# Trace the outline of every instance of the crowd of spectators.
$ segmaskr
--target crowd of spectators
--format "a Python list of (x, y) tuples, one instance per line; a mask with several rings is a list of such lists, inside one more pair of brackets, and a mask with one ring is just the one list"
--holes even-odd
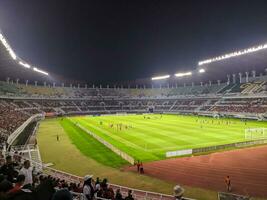
[(26, 113), (18, 111), (16, 111), (13, 105), (6, 103), (0, 102), (0, 144), (6, 141), (9, 135), (13, 132), (29, 118), (29, 117)]
[(92, 175), (85, 175), (83, 182), (69, 182), (63, 179), (56, 178), (52, 176), (48, 175), (48, 176), (35, 171), (34, 167), (31, 167), (30, 161), (26, 160), (22, 161), (20, 154), (14, 154), (13, 158), (8, 155), (4, 161), (3, 157), (1, 153), (0, 162), (0, 199), (3, 200), (67, 200), (78, 199), (83, 197), (83, 200), (103, 199), (120, 200), (134, 200), (131, 189), (128, 191), (128, 195), (124, 197), (118, 188), (115, 192), (109, 185), (107, 179), (100, 180), (98, 177), (95, 181)]
[(99, 100), (95, 99), (91, 100), (65, 100), (61, 99), (57, 100), (40, 100), (36, 99), (8, 100), (4, 99), (0, 100), (0, 143), (6, 141), (8, 136), (13, 132), (30, 117), (35, 114), (44, 113), (55, 115), (74, 114), (84, 114), (82, 113), (91, 114), (103, 113), (132, 112), (150, 112), (150, 110), (161, 112), (171, 111), (172, 112), (186, 111), (191, 112), (203, 111), (220, 112), (251, 113), (263, 113), (267, 112), (267, 98), (235, 98), (221, 99), (189, 98), (187, 99), (138, 99), (134, 100), (128, 99), (111, 99)]
[(217, 104), (209, 109), (211, 111), (221, 112), (225, 112), (246, 113), (258, 113), (258, 114), (267, 112), (267, 99), (265, 98), (259, 98), (261, 99), (256, 98), (253, 98), (249, 99), (225, 99), (220, 101), (219, 100)]
[[(220, 112), (251, 113), (263, 113), (267, 112), (267, 102), (266, 98), (228, 98), (228, 99), (217, 97), (216, 100), (203, 97), (186, 96), (178, 98), (165, 98), (168, 97), (173, 97), (187, 94), (188, 91), (203, 90), (214, 91), (221, 88), (217, 85), (211, 85), (178, 87), (161, 89), (157, 88), (151, 89), (125, 89), (103, 88), (88, 88), (50, 87), (28, 85), (0, 82), (0, 94), (13, 97), (9, 99), (4, 98), (0, 100), (0, 144), (6, 141), (9, 135), (12, 133), (30, 117), (35, 114), (42, 113), (48, 116), (71, 114), (98, 114), (124, 112), (132, 113), (151, 112), (196, 112), (201, 111)], [(32, 98), (12, 99), (14, 96), (19, 97), (30, 97)]]

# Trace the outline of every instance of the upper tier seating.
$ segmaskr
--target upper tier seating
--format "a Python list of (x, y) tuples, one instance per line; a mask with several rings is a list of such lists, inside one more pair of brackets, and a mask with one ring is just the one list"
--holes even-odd
[(122, 97), (127, 98), (155, 98), (172, 97), (185, 95), (196, 96), (196, 95), (211, 94), (215, 93), (222, 89), (226, 84), (216, 85), (218, 84), (198, 86), (200, 85), (192, 86), (185, 86), (165, 88), (148, 88), (144, 89), (122, 88), (79, 88), (61, 87), (41, 86), (37, 86), (21, 84), (18, 84), (10, 82), (0, 82), (0, 95), (5, 96), (13, 97), (36, 98), (95, 98), (103, 98), (107, 97), (120, 98)]

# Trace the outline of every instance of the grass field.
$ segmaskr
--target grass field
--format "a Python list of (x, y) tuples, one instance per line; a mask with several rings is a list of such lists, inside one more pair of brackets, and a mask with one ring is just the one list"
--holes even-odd
[[(76, 129), (69, 128), (69, 122), (65, 120), (55, 118), (53, 119), (47, 119), (41, 122), (38, 131), (37, 138), (42, 160), (45, 163), (53, 163), (53, 168), (81, 176), (88, 174), (92, 174), (96, 177), (104, 178), (108, 178), (109, 182), (121, 185), (139, 189), (169, 194), (173, 193), (172, 187), (178, 183), (168, 182), (155, 178), (130, 172), (126, 172), (117, 167), (114, 167), (113, 160), (113, 156), (117, 156), (102, 145), (101, 147), (103, 151), (107, 151), (103, 154), (101, 152), (101, 157), (95, 157), (95, 148), (94, 143), (97, 144), (97, 140), (91, 143), (92, 139), (89, 135), (76, 128)], [(186, 190), (185, 195), (189, 197), (206, 200), (213, 200), (217, 199), (217, 193), (214, 191), (184, 186)], [(78, 134), (87, 134), (81, 137), (75, 141), (72, 139)], [(87, 145), (82, 145), (84, 139), (87, 140)], [(57, 135), (59, 135), (60, 139), (59, 141), (55, 140)], [(125, 162), (122, 159), (121, 162)]]
[(167, 151), (170, 151), (217, 145), (245, 141), (244, 129), (248, 128), (267, 127), (267, 122), (251, 121), (244, 122), (237, 119), (216, 119), (205, 117), (174, 115), (163, 115), (155, 114), (153, 115), (134, 115), (120, 116), (116, 115), (110, 116), (93, 116), (71, 117), (71, 120), (96, 134), (119, 149), (135, 158), (137, 160), (148, 161), (164, 159)]
[[(238, 140), (244, 140), (244, 128), (249, 127), (266, 127), (266, 123), (250, 121), (246, 125), (238, 120), (230, 120), (232, 124), (228, 126), (212, 124), (203, 124), (203, 127), (196, 122), (197, 118), (188, 116), (177, 116), (165, 115), (160, 120), (160, 115), (151, 115), (149, 119), (144, 119), (142, 115), (130, 115), (126, 116), (108, 116), (94, 117), (90, 116), (78, 117), (72, 117), (72, 120), (76, 121), (94, 132), (120, 148), (126, 148), (130, 144), (124, 141), (129, 141), (137, 146), (141, 146), (146, 155), (150, 159), (159, 159), (164, 158), (164, 154), (155, 152), (158, 151), (165, 152), (167, 146), (176, 150), (179, 148), (179, 144), (184, 147), (184, 145), (195, 145), (198, 138), (204, 143), (200, 145), (208, 145), (201, 137), (212, 138), (218, 138), (211, 142), (220, 143), (220, 138), (225, 138), (225, 141)], [(135, 188), (157, 192), (172, 194), (172, 187), (178, 183), (169, 182), (131, 172), (126, 172), (121, 169), (122, 166), (127, 165), (127, 162), (123, 160), (103, 145), (65, 118), (56, 118), (52, 119), (47, 119), (41, 122), (37, 135), (38, 143), (43, 163), (53, 163), (53, 167), (76, 175), (83, 176), (86, 174), (94, 174), (95, 177), (106, 177), (113, 183)], [(184, 186), (186, 190), (185, 196), (197, 199), (213, 200), (217, 199), (217, 192), (209, 190)], [(114, 128), (110, 128), (109, 123), (121, 123), (133, 127), (119, 131)], [(191, 137), (195, 137), (194, 143), (188, 143), (185, 136), (181, 141), (182, 133)], [(222, 134), (227, 134), (231, 136), (231, 132), (236, 135), (233, 137), (219, 137), (217, 130)], [(128, 154), (142, 155), (142, 151), (136, 154), (138, 148), (134, 152), (128, 151)], [(208, 136), (205, 130), (211, 130), (210, 134), (214, 134), (217, 136)], [(189, 128), (188, 132), (182, 132), (185, 127)], [(198, 118), (198, 120), (207, 120), (210, 118)], [(60, 141), (56, 140), (57, 135), (59, 135)], [(198, 130), (202, 131), (199, 133), (195, 132)], [(176, 142), (174, 138), (178, 138)], [(102, 125), (99, 124), (102, 120)], [(118, 138), (122, 138), (117, 141)]]

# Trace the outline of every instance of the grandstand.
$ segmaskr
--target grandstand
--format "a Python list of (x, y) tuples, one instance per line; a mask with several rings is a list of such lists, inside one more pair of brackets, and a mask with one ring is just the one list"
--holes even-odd
[[(130, 114), (152, 113), (206, 116), (212, 117), (219, 116), (265, 121), (267, 117), (267, 92), (266, 49), (262, 49), (238, 56), (234, 56), (224, 60), (215, 59), (211, 62), (200, 62), (196, 68), (189, 77), (171, 77), (167, 80), (157, 81), (146, 78), (142, 80), (142, 84), (136, 85), (136, 83), (113, 87), (91, 86), (83, 84), (69, 83), (62, 79), (56, 79), (54, 75), (47, 76), (22, 66), (21, 62), (26, 63), (20, 59), (13, 59), (6, 45), (2, 42), (0, 46), (0, 68), (1, 72), (0, 91), (0, 141), (3, 152), (9, 150), (12, 155), (18, 145), (23, 145), (23, 149), (16, 149), (37, 165), (44, 174), (49, 170), (50, 175), (55, 176), (60, 173), (62, 180), (69, 176), (69, 180), (78, 184), (76, 176), (45, 167), (41, 162), (39, 148), (25, 149), (28, 145), (36, 132), (39, 122), (45, 118), (77, 115)], [(169, 199), (173, 196), (139, 191), (140, 194), (138, 198), (138, 190), (134, 190), (136, 199)], [(202, 68), (204, 73), (198, 73), (200, 67)], [(122, 186), (113, 185), (114, 188)]]

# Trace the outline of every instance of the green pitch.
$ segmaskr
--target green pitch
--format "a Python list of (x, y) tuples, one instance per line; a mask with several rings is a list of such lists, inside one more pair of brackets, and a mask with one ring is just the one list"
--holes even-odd
[[(109, 182), (133, 188), (169, 194), (173, 194), (173, 187), (178, 183), (174, 182), (169, 182), (148, 176), (121, 170), (121, 166), (129, 164), (112, 152), (89, 135), (83, 131), (82, 131), (66, 119), (56, 118), (51, 118), (41, 121), (37, 135), (38, 145), (41, 154), (41, 158), (44, 163), (53, 163), (52, 167), (73, 174), (78, 175), (82, 177), (87, 174), (93, 174), (94, 177), (107, 178)], [(217, 192), (184, 186), (186, 190), (185, 196), (195, 199), (199, 199), (212, 200), (217, 199)], [(57, 141), (57, 134), (59, 137), (59, 141)]]
[[(248, 128), (267, 127), (267, 122), (250, 121), (244, 122), (237, 119), (216, 119), (205, 117), (174, 115), (164, 115), (154, 114), (152, 115), (129, 115), (121, 116), (117, 115), (105, 116), (93, 116), (71, 117), (72, 122), (79, 124), (94, 133), (121, 150), (138, 160), (145, 161), (150, 161), (164, 159), (167, 151), (171, 151), (224, 144), (245, 141), (244, 129)], [(88, 144), (77, 134), (78, 138), (72, 137), (72, 139), (78, 148), (86, 154), (86, 151), (82, 148)], [(72, 124), (68, 119), (64, 119), (62, 123), (64, 129), (68, 129), (67, 124)], [(115, 159), (113, 163), (118, 160), (118, 165), (122, 164), (120, 159)], [(83, 137), (87, 137), (85, 132), (79, 130), (79, 132), (83, 132)]]

